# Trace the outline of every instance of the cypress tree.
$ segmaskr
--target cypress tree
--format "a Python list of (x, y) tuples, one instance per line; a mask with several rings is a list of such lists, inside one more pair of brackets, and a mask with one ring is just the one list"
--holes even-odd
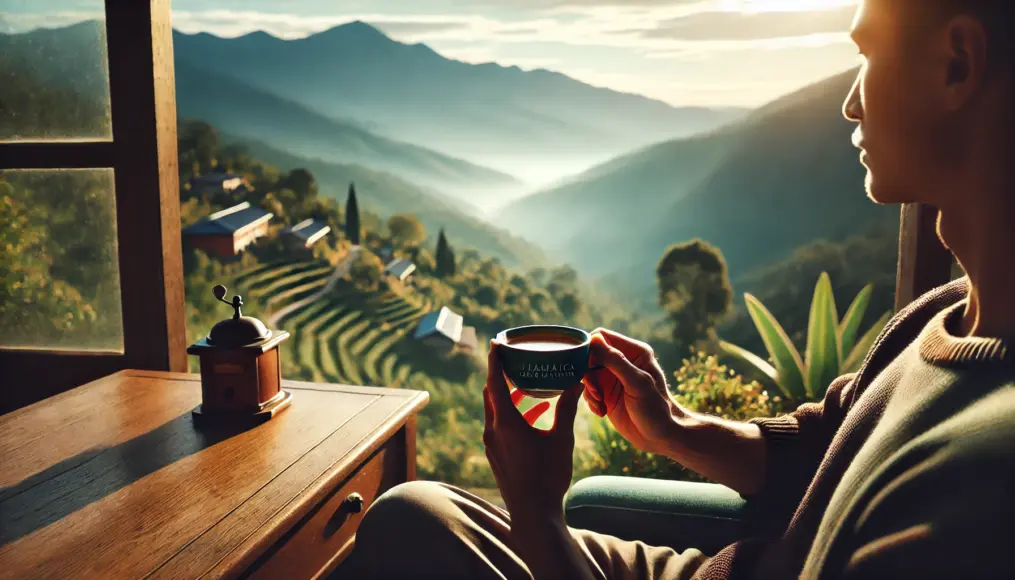
[(454, 254), (447, 241), (443, 227), (439, 233), (437, 244), (435, 251), (435, 270), (438, 277), (443, 278), (453, 276), (456, 268)]
[(345, 229), (346, 237), (355, 245), (360, 245), (360, 221), (355, 188), (354, 183), (350, 183), (346, 205), (345, 218)]

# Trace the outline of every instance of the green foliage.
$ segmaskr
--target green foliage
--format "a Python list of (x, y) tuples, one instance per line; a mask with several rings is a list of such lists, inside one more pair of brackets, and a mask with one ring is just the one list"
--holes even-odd
[[(674, 374), (676, 389), (674, 400), (687, 409), (732, 420), (746, 420), (758, 417), (771, 417), (780, 411), (782, 400), (777, 396), (771, 397), (760, 383), (747, 381), (719, 362), (718, 357), (701, 352), (694, 352)], [(592, 418), (590, 426), (591, 450), (583, 454), (578, 461), (580, 476), (600, 474), (692, 481), (705, 481), (702, 477), (666, 457), (637, 450), (617, 432), (606, 419)]]
[(391, 236), (392, 244), (397, 248), (403, 248), (420, 245), (426, 238), (426, 232), (424, 227), (415, 216), (402, 214), (396, 214), (389, 218), (387, 224), (388, 230)]
[(358, 257), (351, 267), (348, 276), (349, 280), (360, 290), (366, 292), (372, 292), (377, 290), (382, 279), (383, 279), (384, 265), (378, 256), (365, 248), (361, 248), (360, 252)]
[(447, 278), (452, 277), (456, 274), (457, 268), (457, 260), (454, 252), (448, 243), (443, 227), (439, 233), (434, 256), (436, 261), (435, 272), (436, 276), (440, 278)]
[[(763, 303), (781, 324), (801, 353), (806, 349), (807, 330), (809, 323), (809, 309), (801, 308), (801, 304), (810, 304), (815, 282), (823, 272), (828, 273), (833, 283), (833, 289), (837, 304), (847, 304), (869, 285), (873, 286), (867, 312), (884, 312), (894, 309), (896, 275), (897, 271), (898, 223), (893, 223), (862, 231), (842, 242), (816, 241), (798, 249), (794, 253), (778, 263), (762, 268), (734, 282), (739, 294), (750, 293)], [(765, 348), (744, 303), (735, 305), (733, 315), (717, 330), (724, 339), (755, 352), (762, 352)]]
[[(100, 136), (108, 131), (110, 119), (108, 105), (97, 96), (85, 95), (44, 81), (37, 76), (38, 72), (32, 64), (0, 50), (0, 110), (0, 141), (21, 137), (71, 138)], [(61, 54), (54, 61), (66, 63), (69, 55)], [(38, 53), (39, 49), (29, 43), (33, 52)]]
[(688, 242), (671, 246), (660, 261), (656, 271), (659, 289), (659, 303), (673, 324), (673, 340), (679, 353), (703, 340), (714, 340), (716, 327), (730, 311), (732, 300), (732, 288), (728, 277), (726, 265), (721, 252), (706, 242), (696, 239)]
[(345, 233), (347, 238), (355, 245), (359, 245), (361, 240), (361, 230), (359, 209), (356, 194), (355, 185), (350, 182), (346, 205), (345, 218)]
[(0, 172), (0, 328), (8, 345), (59, 348), (79, 348), (118, 349), (122, 347), (122, 332), (118, 261), (115, 224), (116, 219), (111, 171), (62, 170), (53, 171)]
[(178, 123), (178, 152), (181, 184), (187, 184), (191, 178), (211, 172), (218, 164), (218, 154), (220, 143), (218, 131), (206, 122), (191, 120)]
[(307, 169), (299, 168), (291, 171), (284, 179), (280, 181), (279, 186), (292, 190), (295, 195), (295, 201), (300, 204), (305, 200), (318, 196), (318, 186), (312, 174)]
[(743, 349), (727, 342), (721, 343), (726, 352), (740, 358), (774, 380), (785, 397), (795, 402), (821, 399), (832, 380), (839, 375), (857, 370), (873, 342), (889, 320), (891, 313), (885, 313), (859, 340), (855, 338), (868, 305), (873, 287), (868, 286), (858, 294), (840, 323), (838, 317), (829, 276), (823, 272), (816, 284), (811, 304), (805, 357), (801, 357), (798, 350), (777, 320), (759, 300), (750, 294), (744, 295), (748, 308), (770, 356), (771, 364)]

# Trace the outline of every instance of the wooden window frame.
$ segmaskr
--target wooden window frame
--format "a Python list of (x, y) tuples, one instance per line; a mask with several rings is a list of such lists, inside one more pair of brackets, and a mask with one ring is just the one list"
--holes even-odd
[(185, 308), (181, 240), (176, 113), (170, 0), (105, 0), (105, 11), (112, 140), (0, 143), (0, 169), (48, 169), (113, 168), (114, 177), (124, 353), (11, 349), (0, 349), (0, 413), (7, 412), (125, 368), (177, 371), (187, 371)]

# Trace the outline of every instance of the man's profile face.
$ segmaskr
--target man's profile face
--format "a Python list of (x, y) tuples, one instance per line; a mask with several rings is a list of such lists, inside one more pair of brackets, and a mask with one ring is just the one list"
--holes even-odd
[(933, 181), (934, 138), (939, 138), (934, 114), (926, 104), (926, 96), (932, 82), (931, 68), (921, 57), (920, 40), (905, 35), (908, 31), (900, 3), (890, 0), (861, 0), (851, 32), (861, 56), (862, 64), (857, 80), (844, 105), (844, 114), (858, 125), (853, 137), (854, 144), (862, 149), (861, 161), (867, 169), (866, 186), (869, 197), (878, 203), (891, 204), (915, 202), (932, 202), (930, 185)]

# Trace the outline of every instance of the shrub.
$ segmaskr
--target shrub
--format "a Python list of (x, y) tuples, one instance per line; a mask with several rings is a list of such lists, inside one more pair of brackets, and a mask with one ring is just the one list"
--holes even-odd
[(822, 398), (829, 384), (839, 375), (857, 370), (892, 314), (888, 311), (863, 335), (859, 337), (859, 329), (868, 305), (873, 288), (870, 284), (858, 294), (841, 321), (838, 316), (830, 279), (826, 272), (819, 277), (811, 302), (805, 354), (803, 358), (781, 325), (762, 303), (750, 294), (745, 295), (748, 310), (767, 349), (771, 363), (742, 348), (727, 342), (719, 343), (726, 352), (740, 358), (760, 371), (777, 385), (785, 397), (797, 403)]
[[(688, 410), (735, 420), (774, 416), (781, 408), (782, 399), (778, 396), (772, 396), (757, 382), (747, 382), (727, 366), (720, 364), (718, 357), (695, 351), (674, 374), (675, 384), (674, 400)], [(601, 474), (692, 481), (707, 481), (703, 477), (674, 462), (667, 457), (638, 450), (622, 437), (605, 418), (593, 418), (590, 422), (590, 437), (593, 449), (581, 455), (576, 461), (576, 475), (583, 476)]]

